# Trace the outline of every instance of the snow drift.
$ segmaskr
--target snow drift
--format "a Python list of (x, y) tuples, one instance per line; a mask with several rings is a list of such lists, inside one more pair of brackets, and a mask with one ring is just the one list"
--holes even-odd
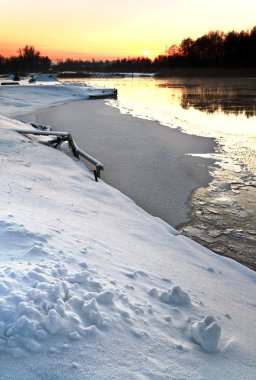
[(0, 116), (1, 137), (0, 141), (1, 193), (0, 224), (0, 349), (1, 379), (121, 379), (255, 379), (256, 322), (255, 273), (232, 260), (218, 256), (193, 242), (159, 219), (151, 216), (138, 207), (130, 199), (101, 181), (95, 182), (92, 174), (81, 162), (71, 158), (64, 153), (41, 144), (34, 138), (26, 137), (15, 131), (24, 128), (24, 124)]

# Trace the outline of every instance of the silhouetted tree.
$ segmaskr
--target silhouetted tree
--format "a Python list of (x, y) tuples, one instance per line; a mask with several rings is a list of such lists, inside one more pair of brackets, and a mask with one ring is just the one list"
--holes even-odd
[(173, 45), (168, 49), (168, 53), (171, 59), (168, 63), (182, 66), (197, 67), (256, 67), (256, 26), (250, 31), (252, 32), (244, 31), (238, 32), (232, 31), (225, 34), (220, 31), (212, 31), (207, 34), (200, 37), (195, 40), (188, 38), (184, 39), (179, 46)]
[(49, 58), (45, 56), (41, 56), (41, 53), (32, 46), (28, 45), (27, 45), (23, 48), (18, 50), (18, 60), (20, 68), (22, 71), (31, 72), (35, 71), (35, 72), (48, 70), (50, 68), (51, 62)]
[(8, 72), (31, 72), (48, 71), (51, 65), (51, 60), (46, 56), (42, 56), (39, 51), (38, 51), (32, 46), (26, 45), (25, 47), (18, 50), (18, 56), (12, 56), (9, 58), (4, 58), (0, 59), (0, 65), (1, 71), (5, 73)]

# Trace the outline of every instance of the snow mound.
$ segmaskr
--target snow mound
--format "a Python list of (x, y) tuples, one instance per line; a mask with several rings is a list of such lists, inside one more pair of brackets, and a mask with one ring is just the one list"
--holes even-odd
[(172, 304), (187, 305), (191, 303), (190, 298), (188, 294), (184, 291), (182, 290), (180, 286), (174, 286), (171, 288), (167, 290), (169, 291), (165, 291), (160, 294), (160, 300), (168, 304)]
[(29, 231), (22, 225), (18, 225), (14, 223), (2, 221), (0, 219), (0, 249), (4, 256), (5, 259), (10, 258), (13, 260), (15, 257), (19, 258), (28, 253), (32, 255), (47, 255), (47, 252), (43, 248), (44, 244), (48, 241), (49, 236), (41, 234), (37, 234)]
[[(186, 306), (196, 311), (197, 307), (192, 305), (188, 294), (182, 290), (180, 286), (174, 286), (170, 289), (159, 294), (159, 290), (154, 288), (145, 293), (140, 303), (128, 298), (128, 290), (135, 290), (135, 285), (125, 285), (126, 292), (104, 289), (102, 285), (93, 279), (91, 272), (97, 273), (90, 269), (86, 262), (81, 264), (82, 270), (71, 273), (66, 265), (58, 263), (40, 264), (34, 264), (30, 262), (26, 266), (23, 262), (11, 269), (11, 266), (1, 267), (0, 304), (0, 352), (9, 354), (15, 357), (22, 356), (29, 352), (45, 352), (51, 344), (51, 337), (55, 336), (58, 347), (58, 339), (75, 342), (108, 330), (123, 324), (129, 326), (127, 332), (140, 339), (148, 339), (151, 335), (142, 328), (141, 322), (150, 326), (145, 315), (155, 315), (154, 322), (161, 325), (164, 318), (176, 331), (176, 335), (182, 340), (186, 338), (183, 331), (187, 319), (177, 307), (169, 309), (169, 318), (165, 317), (167, 309), (160, 304)], [(195, 322), (190, 328), (190, 337), (200, 344), (206, 351), (211, 352), (215, 350), (217, 337), (214, 341), (212, 330), (216, 328), (214, 323), (210, 323), (209, 316), (203, 321), (206, 325), (206, 331), (202, 331), (202, 322)], [(139, 277), (142, 283), (151, 281), (144, 272), (138, 271), (139, 275), (129, 279), (136, 282)], [(179, 323), (178, 327), (171, 323), (178, 316)], [(147, 294), (156, 301), (150, 304), (147, 300)], [(188, 311), (184, 315), (190, 315)]]
[[(112, 289), (104, 289), (104, 280), (98, 282), (93, 278), (93, 274), (100, 278), (104, 278), (99, 271), (95, 271), (84, 261), (79, 263), (79, 267), (75, 270), (63, 263), (52, 261), (53, 257), (44, 263), (34, 262), (33, 250), (36, 244), (48, 244), (52, 237), (45, 234), (37, 234), (14, 223), (1, 221), (0, 228), (2, 249), (8, 246), (6, 239), (11, 237), (14, 243), (13, 250), (10, 254), (17, 255), (18, 250), (15, 244), (21, 245), (22, 253), (17, 258), (31, 257), (33, 261), (27, 262), (8, 261), (14, 265), (0, 266), (0, 352), (16, 357), (21, 357), (32, 352), (47, 352), (51, 346), (52, 337), (55, 336), (55, 350), (59, 346), (63, 345), (63, 341), (78, 342), (89, 337), (94, 337), (109, 330), (114, 331), (115, 326), (121, 326), (134, 338), (146, 341), (153, 338), (155, 324), (164, 329), (163, 321), (167, 322), (172, 331), (175, 335), (178, 346), (189, 345), (190, 339), (200, 344), (203, 349), (208, 352), (216, 352), (221, 330), (212, 317), (207, 317), (202, 321), (194, 321), (191, 313), (200, 315), (200, 307), (192, 302), (189, 294), (178, 285), (174, 285), (165, 291), (157, 288), (148, 288), (153, 278), (150, 274), (141, 270), (130, 268), (123, 275), (124, 282), (122, 287), (117, 287), (115, 281), (111, 281)], [(150, 289), (140, 294), (140, 301), (132, 296), (138, 286)], [(90, 255), (90, 245), (80, 251), (81, 255)], [(173, 283), (170, 279), (164, 278), (156, 280), (165, 283)], [(189, 337), (183, 332), (189, 328)], [(94, 241), (95, 248), (100, 243)], [(110, 251), (104, 246), (105, 252)], [(41, 250), (48, 248), (41, 246)], [(193, 325), (188, 321), (193, 320)]]
[(113, 303), (114, 293), (107, 290), (94, 292), (95, 284), (90, 277), (90, 273), (86, 271), (70, 274), (65, 265), (59, 264), (50, 265), (38, 264), (25, 269), (23, 264), (18, 270), (10, 267), (1, 268), (0, 305), (0, 352), (10, 354), (14, 356), (21, 355), (25, 352), (37, 352), (45, 350), (51, 335), (57, 335), (74, 340), (78, 340), (92, 332), (106, 327), (105, 313), (100, 311), (100, 304), (108, 305)]
[(218, 347), (218, 344), (221, 332), (221, 327), (216, 323), (215, 319), (211, 316), (206, 316), (204, 319), (193, 323), (190, 328), (190, 337), (196, 341), (198, 343), (208, 352), (216, 352)]
[(166, 291), (166, 290), (162, 291), (159, 296), (159, 294), (160, 290), (156, 288), (152, 288), (148, 290), (148, 294), (153, 297), (158, 299), (164, 303), (172, 305), (172, 304), (177, 305), (184, 306), (189, 305), (191, 304), (191, 300), (189, 296), (180, 286), (176, 285), (174, 285), (174, 286), (170, 288)]

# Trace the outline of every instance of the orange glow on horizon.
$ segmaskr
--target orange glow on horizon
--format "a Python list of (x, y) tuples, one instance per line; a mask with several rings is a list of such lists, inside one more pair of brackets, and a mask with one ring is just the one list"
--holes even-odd
[(42, 2), (38, 0), (10, 0), (2, 1), (1, 8), (0, 39), (0, 55), (7, 57), (17, 54), (18, 49), (30, 44), (53, 61), (67, 58), (87, 60), (96, 59), (109, 60), (132, 57), (146, 57), (153, 59), (157, 56), (165, 53), (165, 47), (181, 43), (182, 39), (189, 37), (194, 39), (212, 30), (221, 30), (225, 32), (236, 29), (237, 31), (249, 29), (255, 26), (256, 2), (252, 0), (244, 0), (240, 2), (217, 0), (210, 2), (203, 0), (184, 0), (180, 1), (174, 0), (139, 0), (131, 0), (126, 4), (117, 0), (96, 0), (92, 1), (84, 0), (46, 0)]
[(143, 50), (135, 49), (134, 53), (130, 53), (121, 55), (114, 54), (110, 55), (102, 54), (99, 53), (97, 54), (82, 52), (67, 51), (63, 50), (64, 51), (48, 49), (41, 48), (32, 44), (27, 43), (11, 47), (12, 46), (6, 46), (6, 44), (0, 42), (0, 55), (7, 58), (17, 55), (20, 48), (22, 48), (26, 45), (33, 45), (36, 49), (40, 51), (41, 55), (49, 57), (53, 62), (57, 62), (59, 60), (73, 59), (76, 60), (90, 60), (94, 59), (103, 60), (112, 60), (126, 58), (134, 58), (141, 57), (148, 58), (152, 60), (158, 56), (158, 55), (163, 54), (163, 50), (157, 53), (147, 50)]

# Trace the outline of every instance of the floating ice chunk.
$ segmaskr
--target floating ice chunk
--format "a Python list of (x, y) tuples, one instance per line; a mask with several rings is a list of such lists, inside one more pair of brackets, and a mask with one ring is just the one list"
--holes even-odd
[(223, 192), (227, 191), (231, 189), (231, 184), (229, 183), (223, 183), (219, 185), (216, 189), (216, 191), (220, 191)]
[(194, 322), (190, 328), (190, 337), (195, 340), (198, 344), (200, 344), (203, 349), (210, 353), (216, 351), (218, 346), (219, 338), (221, 333), (221, 329), (212, 316), (206, 316), (203, 320), (195, 322)]
[(166, 291), (162, 292), (160, 295), (160, 300), (165, 303), (169, 304), (173, 304), (186, 305), (190, 304), (191, 302), (190, 298), (188, 294), (182, 290), (180, 286), (175, 286)]
[(104, 291), (98, 294), (97, 299), (98, 302), (104, 304), (111, 304), (113, 302), (114, 294), (114, 293), (108, 290), (106, 291)]
[(58, 314), (55, 309), (51, 309), (48, 313), (48, 314), (45, 321), (45, 327), (48, 332), (52, 334), (56, 334), (60, 328), (61, 324), (60, 316)]
[(211, 230), (208, 231), (208, 232), (211, 237), (216, 238), (222, 235), (223, 233), (222, 231), (215, 229)]

